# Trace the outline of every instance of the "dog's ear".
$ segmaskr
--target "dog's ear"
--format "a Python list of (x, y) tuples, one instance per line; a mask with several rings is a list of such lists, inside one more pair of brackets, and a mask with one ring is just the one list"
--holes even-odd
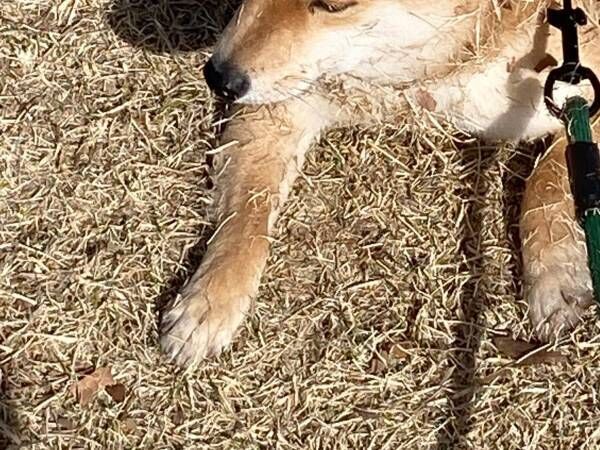
[(354, 0), (312, 0), (309, 4), (309, 10), (313, 13), (318, 10), (325, 11), (331, 13), (336, 13), (341, 12), (349, 8), (358, 4), (358, 1)]

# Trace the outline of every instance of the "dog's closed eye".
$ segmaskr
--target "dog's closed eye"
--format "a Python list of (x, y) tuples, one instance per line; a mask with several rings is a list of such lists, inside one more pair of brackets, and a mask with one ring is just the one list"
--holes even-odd
[(359, 3), (354, 0), (312, 0), (309, 4), (309, 10), (313, 13), (318, 10), (324, 11), (330, 13), (337, 13), (342, 12)]

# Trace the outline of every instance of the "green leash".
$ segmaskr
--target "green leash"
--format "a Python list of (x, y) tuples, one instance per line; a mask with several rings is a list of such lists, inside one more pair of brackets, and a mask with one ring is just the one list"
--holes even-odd
[(575, 200), (577, 216), (585, 234), (588, 257), (588, 262), (592, 279), (595, 299), (600, 304), (600, 190), (599, 178), (600, 166), (600, 158), (597, 145), (593, 143), (592, 129), (590, 125), (590, 110), (587, 102), (584, 98), (577, 96), (568, 99), (565, 108), (565, 122), (569, 139), (569, 145), (566, 152), (571, 188)]
[[(598, 147), (593, 141), (591, 119), (600, 109), (600, 82), (592, 70), (581, 65), (579, 58), (579, 48), (577, 26), (587, 24), (587, 19), (583, 10), (572, 7), (572, 0), (564, 0), (564, 10), (548, 9), (548, 20), (551, 25), (561, 30), (564, 56), (564, 62), (562, 66), (550, 72), (544, 91), (546, 104), (551, 113), (564, 121), (569, 142), (566, 153), (570, 184), (575, 204), (576, 215), (585, 234), (589, 267), (592, 279), (595, 299), (600, 305), (600, 153)], [(577, 85), (584, 80), (588, 80), (593, 86), (595, 98), (591, 106), (585, 98), (576, 96), (567, 99), (564, 109), (560, 109), (553, 100), (554, 85), (559, 81)]]

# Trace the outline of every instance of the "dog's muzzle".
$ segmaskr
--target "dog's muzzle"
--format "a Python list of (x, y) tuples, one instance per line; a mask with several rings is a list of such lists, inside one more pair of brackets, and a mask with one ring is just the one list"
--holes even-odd
[(244, 96), (249, 91), (251, 83), (248, 75), (234, 65), (229, 63), (215, 64), (211, 58), (205, 66), (203, 70), (206, 81), (211, 90), (216, 94), (229, 101), (234, 101)]

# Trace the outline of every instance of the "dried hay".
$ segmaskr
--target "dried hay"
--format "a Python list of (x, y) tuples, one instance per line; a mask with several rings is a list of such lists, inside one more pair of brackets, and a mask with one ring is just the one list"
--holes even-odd
[[(526, 305), (522, 297), (517, 236), (518, 200), (534, 158), (531, 148), (493, 148), (450, 139), (444, 130), (434, 127), (410, 130), (403, 126), (330, 132), (308, 159), (303, 176), (278, 223), (278, 235), (255, 309), (231, 350), (195, 371), (183, 371), (166, 364), (157, 347), (157, 305), (171, 297), (197, 261), (211, 228), (205, 215), (210, 200), (206, 152), (215, 146), (214, 105), (199, 70), (229, 8), (224, 2), (183, 0), (11, 0), (0, 3), (0, 361), (3, 373), (0, 431), (8, 448), (46, 448), (377, 449), (497, 448), (514, 449), (598, 448), (597, 362), (600, 355), (596, 324), (591, 319), (557, 348), (569, 358), (566, 364), (518, 367), (494, 348), (492, 338), (502, 333), (527, 339)], [(114, 379), (126, 387), (125, 400), (119, 403), (101, 391), (88, 406), (79, 406), (71, 388), (82, 375), (98, 367), (111, 367)]]

